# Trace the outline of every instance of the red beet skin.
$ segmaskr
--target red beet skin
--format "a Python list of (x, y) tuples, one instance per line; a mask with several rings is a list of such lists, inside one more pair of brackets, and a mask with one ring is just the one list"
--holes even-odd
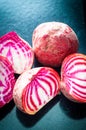
[(32, 40), (33, 46), (34, 51), (36, 56), (38, 60), (38, 61), (44, 65), (54, 67), (59, 67), (61, 64), (64, 58), (68, 55), (72, 53), (73, 53), (77, 52), (78, 48), (78, 39), (74, 31), (67, 25), (63, 23), (57, 22), (46, 22), (48, 23), (43, 23), (41, 24), (37, 27), (36, 28), (33, 32)]

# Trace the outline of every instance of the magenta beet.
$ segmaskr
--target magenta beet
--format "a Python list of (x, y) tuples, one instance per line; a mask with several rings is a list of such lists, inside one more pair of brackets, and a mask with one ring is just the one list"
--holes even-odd
[(61, 73), (61, 90), (64, 95), (69, 99), (73, 101), (74, 101), (82, 103), (86, 103), (86, 55), (77, 53), (73, 54), (72, 54), (65, 58), (65, 59), (62, 64)]
[(30, 45), (28, 44), (30, 43), (28, 43), (19, 36), (18, 37), (17, 33), (13, 32), (10, 32), (6, 34), (0, 38), (0, 55), (7, 57), (8, 59), (11, 63), (15, 73), (21, 74), (22, 72), (28, 68), (31, 68), (32, 67), (34, 58), (34, 54)]
[(64, 58), (70, 54), (73, 53), (77, 52), (78, 48), (78, 39), (74, 31), (67, 25), (63, 23), (57, 22), (45, 22), (47, 23), (43, 23), (38, 26), (34, 29), (32, 39), (33, 47), (36, 57), (40, 63), (41, 63), (46, 66), (57, 67), (59, 67), (61, 64)]
[(45, 67), (37, 67), (39, 68), (35, 68), (28, 70), (27, 70), (18, 77), (20, 78), (18, 78), (16, 83), (14, 87), (13, 94), (13, 98), (16, 105), (20, 110), (28, 114), (31, 114), (32, 115), (36, 113), (45, 105), (59, 93), (60, 89), (59, 82), (60, 82), (60, 78), (57, 72), (51, 68)]
[(13, 97), (13, 90), (15, 82), (14, 71), (12, 67), (10, 61), (9, 63), (8, 59), (2, 56), (0, 56), (0, 108), (3, 107), (3, 106), (11, 101)]

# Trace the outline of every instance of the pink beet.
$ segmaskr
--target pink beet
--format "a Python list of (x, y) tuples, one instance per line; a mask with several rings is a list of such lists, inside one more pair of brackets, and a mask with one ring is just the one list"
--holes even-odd
[(46, 22), (48, 23), (43, 23), (41, 24), (37, 27), (36, 28), (33, 32), (32, 40), (33, 46), (34, 51), (37, 58), (39, 62), (46, 66), (57, 67), (59, 67), (61, 64), (64, 58), (70, 54), (73, 53), (77, 52), (78, 48), (78, 39), (74, 31), (67, 25), (63, 23), (57, 22)]
[(66, 57), (63, 62), (62, 64), (61, 71), (61, 90), (64, 95), (69, 99), (73, 101), (82, 103), (86, 103), (86, 55), (78, 53), (74, 53), (76, 54), (72, 54)]
[(29, 68), (30, 69), (32, 67), (34, 59), (34, 54), (32, 49), (28, 42), (27, 42), (23, 39), (15, 32), (10, 32), (6, 34), (0, 38), (0, 55), (7, 57), (10, 62), (11, 63), (15, 73), (20, 74), (24, 71)]
[(3, 106), (11, 101), (13, 97), (13, 90), (15, 82), (14, 70), (13, 69), (11, 64), (6, 57), (0, 56), (0, 108), (3, 107)]
[(60, 80), (60, 78), (57, 72), (51, 68), (47, 67), (37, 67), (39, 68), (35, 68), (28, 70), (27, 70), (23, 73), (21, 75), (17, 80), (17, 81), (14, 87), (13, 94), (13, 98), (16, 105), (20, 110), (28, 114), (32, 114), (31, 115), (36, 113), (52, 99), (59, 93), (60, 89), (60, 84), (59, 86)]

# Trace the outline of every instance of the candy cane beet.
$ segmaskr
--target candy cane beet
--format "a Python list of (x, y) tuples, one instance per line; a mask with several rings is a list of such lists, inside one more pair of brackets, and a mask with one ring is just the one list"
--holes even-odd
[(69, 99), (77, 102), (86, 103), (86, 56), (84, 54), (80, 54), (76, 53), (77, 54), (73, 54), (65, 58), (65, 59), (62, 64), (61, 73), (61, 90), (65, 96)]
[(15, 82), (14, 72), (10, 62), (9, 63), (8, 59), (2, 56), (0, 56), (0, 107), (2, 107), (7, 103), (11, 101), (13, 94), (13, 89)]
[(67, 25), (63, 23), (57, 22), (45, 22), (47, 23), (43, 23), (38, 26), (34, 29), (32, 39), (33, 47), (36, 57), (40, 63), (41, 63), (46, 66), (57, 67), (59, 67), (61, 64), (64, 58), (70, 54), (73, 53), (77, 52), (78, 48), (78, 39), (74, 31)]
[(6, 34), (0, 38), (0, 55), (2, 55), (8, 58), (12, 65), (15, 73), (21, 74), (22, 72), (28, 68), (31, 68), (33, 63), (34, 57), (33, 51), (32, 50), (29, 44), (30, 43), (28, 43), (21, 38), (21, 37), (17, 35), (18, 34), (14, 32), (10, 32)]
[(31, 114), (31, 115), (36, 113), (38, 111), (53, 98), (58, 94), (60, 89), (59, 84), (60, 79), (58, 73), (54, 70), (50, 68), (44, 67), (40, 67), (38, 68), (34, 68), (30, 70), (27, 70), (18, 78), (13, 91), (13, 98), (16, 105), (20, 110), (26, 113)]

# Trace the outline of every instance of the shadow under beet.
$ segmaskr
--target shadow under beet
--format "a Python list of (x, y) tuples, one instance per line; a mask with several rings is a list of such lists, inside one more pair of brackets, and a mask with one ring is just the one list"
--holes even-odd
[(28, 127), (33, 127), (45, 114), (58, 102), (60, 97), (58, 96), (57, 96), (47, 104), (40, 110), (39, 109), (39, 113), (38, 111), (35, 115), (29, 115), (22, 112), (20, 110), (16, 109), (16, 114), (19, 120), (23, 125), (23, 126)]
[[(33, 65), (34, 69), (36, 67), (45, 67), (45, 66), (42, 65), (44, 64), (42, 64), (38, 61), (36, 57), (35, 56), (34, 63), (34, 67)], [(51, 67), (51, 68), (52, 68), (59, 73), (60, 76), (61, 67), (60, 65), (60, 67), (56, 67), (55, 69), (55, 67)], [(47, 66), (46, 67), (50, 67), (50, 66)]]
[(62, 110), (65, 114), (71, 118), (76, 119), (74, 120), (78, 119), (81, 119), (86, 117), (86, 104), (78, 103), (73, 102), (69, 100), (61, 94), (60, 106)]
[(12, 99), (12, 101), (5, 105), (4, 107), (0, 108), (0, 120), (2, 120), (7, 114), (11, 112), (11, 111), (15, 105), (13, 101)]

